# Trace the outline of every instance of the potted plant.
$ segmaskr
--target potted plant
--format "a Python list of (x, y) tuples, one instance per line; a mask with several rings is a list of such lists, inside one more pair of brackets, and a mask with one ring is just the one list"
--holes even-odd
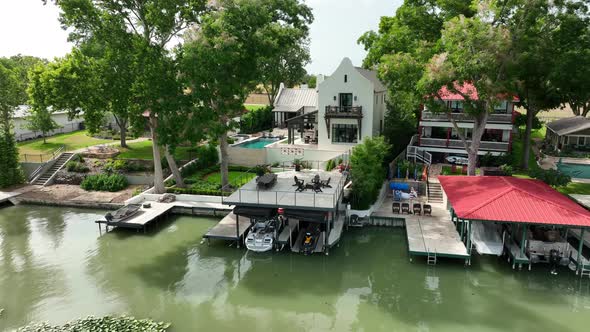
[(300, 170), (301, 172), (301, 168), (303, 163), (301, 159), (295, 159), (293, 162), (293, 163), (295, 167), (295, 171), (299, 172)]

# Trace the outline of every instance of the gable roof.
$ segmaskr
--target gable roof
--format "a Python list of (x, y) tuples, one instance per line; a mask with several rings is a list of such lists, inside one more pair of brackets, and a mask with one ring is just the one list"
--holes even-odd
[(356, 70), (363, 76), (373, 83), (375, 92), (382, 92), (386, 91), (386, 87), (385, 86), (378, 77), (377, 72), (373, 70), (370, 70), (359, 67), (355, 67)]
[[(447, 101), (461, 101), (466, 99), (462, 95), (468, 96), (467, 97), (472, 100), (478, 100), (479, 96), (478, 95), (477, 88), (471, 83), (465, 82), (460, 86), (456, 81), (454, 84), (455, 89), (459, 92), (450, 91), (447, 87), (448, 86), (444, 86), (439, 90), (439, 94), (442, 100)], [(520, 101), (518, 97), (514, 96), (512, 101), (516, 102)], [(500, 95), (497, 97), (501, 97)]]
[(273, 111), (278, 112), (295, 112), (302, 107), (313, 107), (317, 108), (318, 104), (318, 92), (314, 89), (305, 89), (283, 88), (279, 93), (276, 99)]
[(498, 176), (439, 176), (440, 182), (457, 216), (462, 219), (513, 222), (520, 223), (590, 227), (590, 212), (546, 184), (538, 180)]
[(590, 129), (590, 119), (585, 117), (579, 116), (575, 116), (573, 117), (565, 118), (554, 121), (545, 125), (558, 135), (566, 135), (574, 133), (583, 130)]

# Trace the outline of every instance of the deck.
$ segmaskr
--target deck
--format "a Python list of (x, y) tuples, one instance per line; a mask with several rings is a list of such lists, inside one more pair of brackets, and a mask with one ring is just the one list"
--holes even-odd
[(16, 197), (22, 194), (23, 193), (17, 192), (0, 192), (0, 204), (7, 202), (9, 202), (11, 199)]
[(328, 245), (329, 247), (333, 247), (339, 240), (341, 236), (343, 229), (345, 219), (345, 215), (344, 214), (340, 214), (336, 220), (335, 219), (333, 227), (330, 231), (328, 239)]
[(138, 213), (129, 218), (119, 222), (112, 222), (105, 220), (99, 220), (95, 222), (99, 224), (105, 224), (106, 226), (132, 229), (141, 229), (145, 231), (149, 224), (156, 221), (162, 217), (167, 215), (174, 207), (174, 204), (170, 203), (149, 202), (152, 206), (149, 208), (141, 207)]
[(292, 239), (293, 233), (297, 230), (299, 229), (299, 221), (295, 219), (289, 219), (289, 224), (285, 226), (279, 235), (277, 241), (278, 244), (282, 244), (283, 245), (288, 244), (292, 245), (291, 244), (294, 239)]
[[(250, 218), (244, 217), (238, 217), (232, 212), (226, 216), (217, 224), (210, 229), (202, 238), (209, 239), (220, 239), (224, 240), (237, 241), (243, 238), (244, 234), (248, 231), (251, 226)], [(238, 229), (236, 229), (236, 225), (238, 222), (239, 219)]]
[[(345, 178), (339, 172), (309, 171), (296, 172), (294, 171), (277, 173), (277, 179), (276, 183), (272, 188), (266, 189), (258, 189), (255, 178), (223, 200), (223, 204), (242, 206), (253, 206), (277, 208), (299, 208), (328, 211), (335, 210), (341, 196)], [(321, 180), (328, 180), (330, 177), (330, 184), (331, 188), (327, 187), (322, 188), (322, 192), (315, 193), (311, 190), (307, 190), (302, 192), (297, 192), (294, 183), (294, 176), (306, 183), (311, 183), (311, 181), (316, 174), (320, 176)]]

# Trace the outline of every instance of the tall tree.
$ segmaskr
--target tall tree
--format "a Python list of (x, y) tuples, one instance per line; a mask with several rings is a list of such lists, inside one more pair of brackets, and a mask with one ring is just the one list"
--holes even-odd
[(177, 58), (181, 59), (182, 74), (191, 96), (194, 100), (193, 105), (203, 114), (211, 117), (207, 133), (219, 141), (221, 154), (221, 171), (222, 187), (226, 188), (229, 184), (228, 171), (228, 131), (237, 126), (233, 118), (240, 115), (245, 99), (263, 77), (262, 68), (259, 59), (268, 55), (268, 49), (276, 41), (269, 37), (279, 29), (305, 29), (310, 17), (310, 9), (298, 0), (221, 0), (219, 4), (219, 10), (206, 14), (198, 28), (187, 35), (184, 45)]
[(310, 56), (308, 46), (308, 25), (313, 21), (313, 17), (310, 8), (304, 8), (306, 12), (300, 13), (307, 21), (305, 25), (301, 25), (297, 27), (289, 27), (279, 26), (266, 28), (267, 47), (265, 47), (265, 53), (258, 57), (262, 75), (262, 83), (267, 93), (269, 100), (269, 104), (273, 105), (281, 83), (285, 83), (288, 87), (301, 82), (306, 73), (304, 66), (310, 62)]
[(24, 181), (24, 176), (19, 163), (19, 157), (14, 135), (12, 128), (12, 120), (15, 108), (21, 104), (21, 93), (17, 77), (17, 74), (0, 64), (0, 171), (0, 188), (2, 188), (21, 183)]
[(521, 104), (526, 110), (526, 125), (523, 140), (524, 148), (523, 159), (520, 164), (524, 170), (529, 168), (531, 133), (535, 117), (540, 111), (547, 110), (557, 107), (564, 102), (557, 92), (557, 87), (551, 81), (558, 61), (558, 43), (551, 37), (559, 24), (552, 13), (554, 9), (552, 2), (545, 0), (523, 0), (511, 2), (511, 10), (505, 10), (505, 17), (500, 17), (506, 24), (511, 32), (513, 46), (514, 60), (509, 71), (515, 78), (515, 85), (514, 90), (518, 94)]
[(555, 65), (551, 81), (557, 86), (558, 92), (561, 96), (570, 106), (575, 115), (587, 116), (590, 112), (590, 69), (590, 3), (586, 0), (578, 1), (571, 0), (556, 2), (558, 5), (555, 11), (560, 26), (545, 38), (551, 38), (558, 48)]
[[(435, 111), (447, 113), (467, 152), (469, 161), (468, 170), (468, 175), (475, 175), (478, 153), (489, 115), (493, 113), (496, 105), (511, 96), (510, 90), (512, 82), (507, 70), (510, 63), (512, 52), (512, 43), (509, 30), (501, 25), (495, 24), (494, 17), (486, 5), (477, 16), (470, 18), (460, 16), (447, 21), (444, 25), (441, 40), (443, 47), (443, 52), (436, 55), (429, 62), (419, 84), (420, 90), (425, 97), (429, 108)], [(463, 105), (465, 113), (469, 114), (474, 121), (471, 141), (467, 140), (466, 136), (451, 116), (450, 109), (440, 103), (442, 86), (451, 92), (462, 96), (464, 100)]]
[(2, 64), (8, 69), (12, 71), (15, 75), (17, 79), (19, 95), (19, 100), (20, 104), (24, 104), (27, 102), (28, 98), (26, 90), (29, 84), (28, 74), (33, 68), (39, 64), (47, 63), (46, 59), (38, 58), (33, 56), (19, 55), (12, 56), (7, 58), (0, 58), (0, 64)]
[[(138, 117), (148, 110), (152, 136), (154, 159), (154, 184), (156, 193), (163, 193), (165, 189), (163, 184), (162, 167), (160, 163), (160, 151), (158, 143), (158, 132), (166, 132), (167, 128), (159, 126), (165, 122), (157, 121), (158, 113), (170, 112), (174, 104), (169, 97), (170, 89), (162, 83), (162, 77), (169, 77), (169, 63), (171, 54), (166, 47), (189, 26), (199, 22), (199, 17), (206, 9), (207, 0), (146, 0), (142, 1), (120, 0), (60, 0), (55, 2), (61, 10), (60, 20), (64, 26), (73, 30), (69, 37), (76, 42), (80, 43), (93, 39), (100, 43), (105, 43), (120, 51), (132, 55), (135, 64), (133, 72), (129, 73), (133, 80), (131, 97), (134, 113), (133, 117)], [(166, 154), (170, 167), (174, 168), (174, 161)], [(114, 44), (108, 44), (114, 40), (118, 42)], [(173, 174), (180, 174), (175, 169)], [(127, 42), (118, 43), (122, 40)]]

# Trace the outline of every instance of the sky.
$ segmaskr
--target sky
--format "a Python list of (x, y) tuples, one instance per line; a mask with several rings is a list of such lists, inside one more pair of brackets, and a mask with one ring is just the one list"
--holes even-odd
[[(310, 49), (312, 61), (306, 68), (312, 74), (329, 74), (336, 69), (342, 58), (349, 57), (355, 65), (360, 66), (366, 54), (362, 46), (357, 44), (357, 40), (365, 31), (378, 29), (380, 17), (384, 15), (392, 16), (403, 0), (306, 0), (307, 4), (313, 9), (315, 19), (310, 32)], [(29, 55), (50, 59), (67, 54), (71, 49), (72, 45), (67, 42), (67, 32), (61, 29), (58, 19), (59, 11), (53, 4), (43, 5), (41, 0), (0, 0), (0, 56), (10, 56), (18, 54)]]

